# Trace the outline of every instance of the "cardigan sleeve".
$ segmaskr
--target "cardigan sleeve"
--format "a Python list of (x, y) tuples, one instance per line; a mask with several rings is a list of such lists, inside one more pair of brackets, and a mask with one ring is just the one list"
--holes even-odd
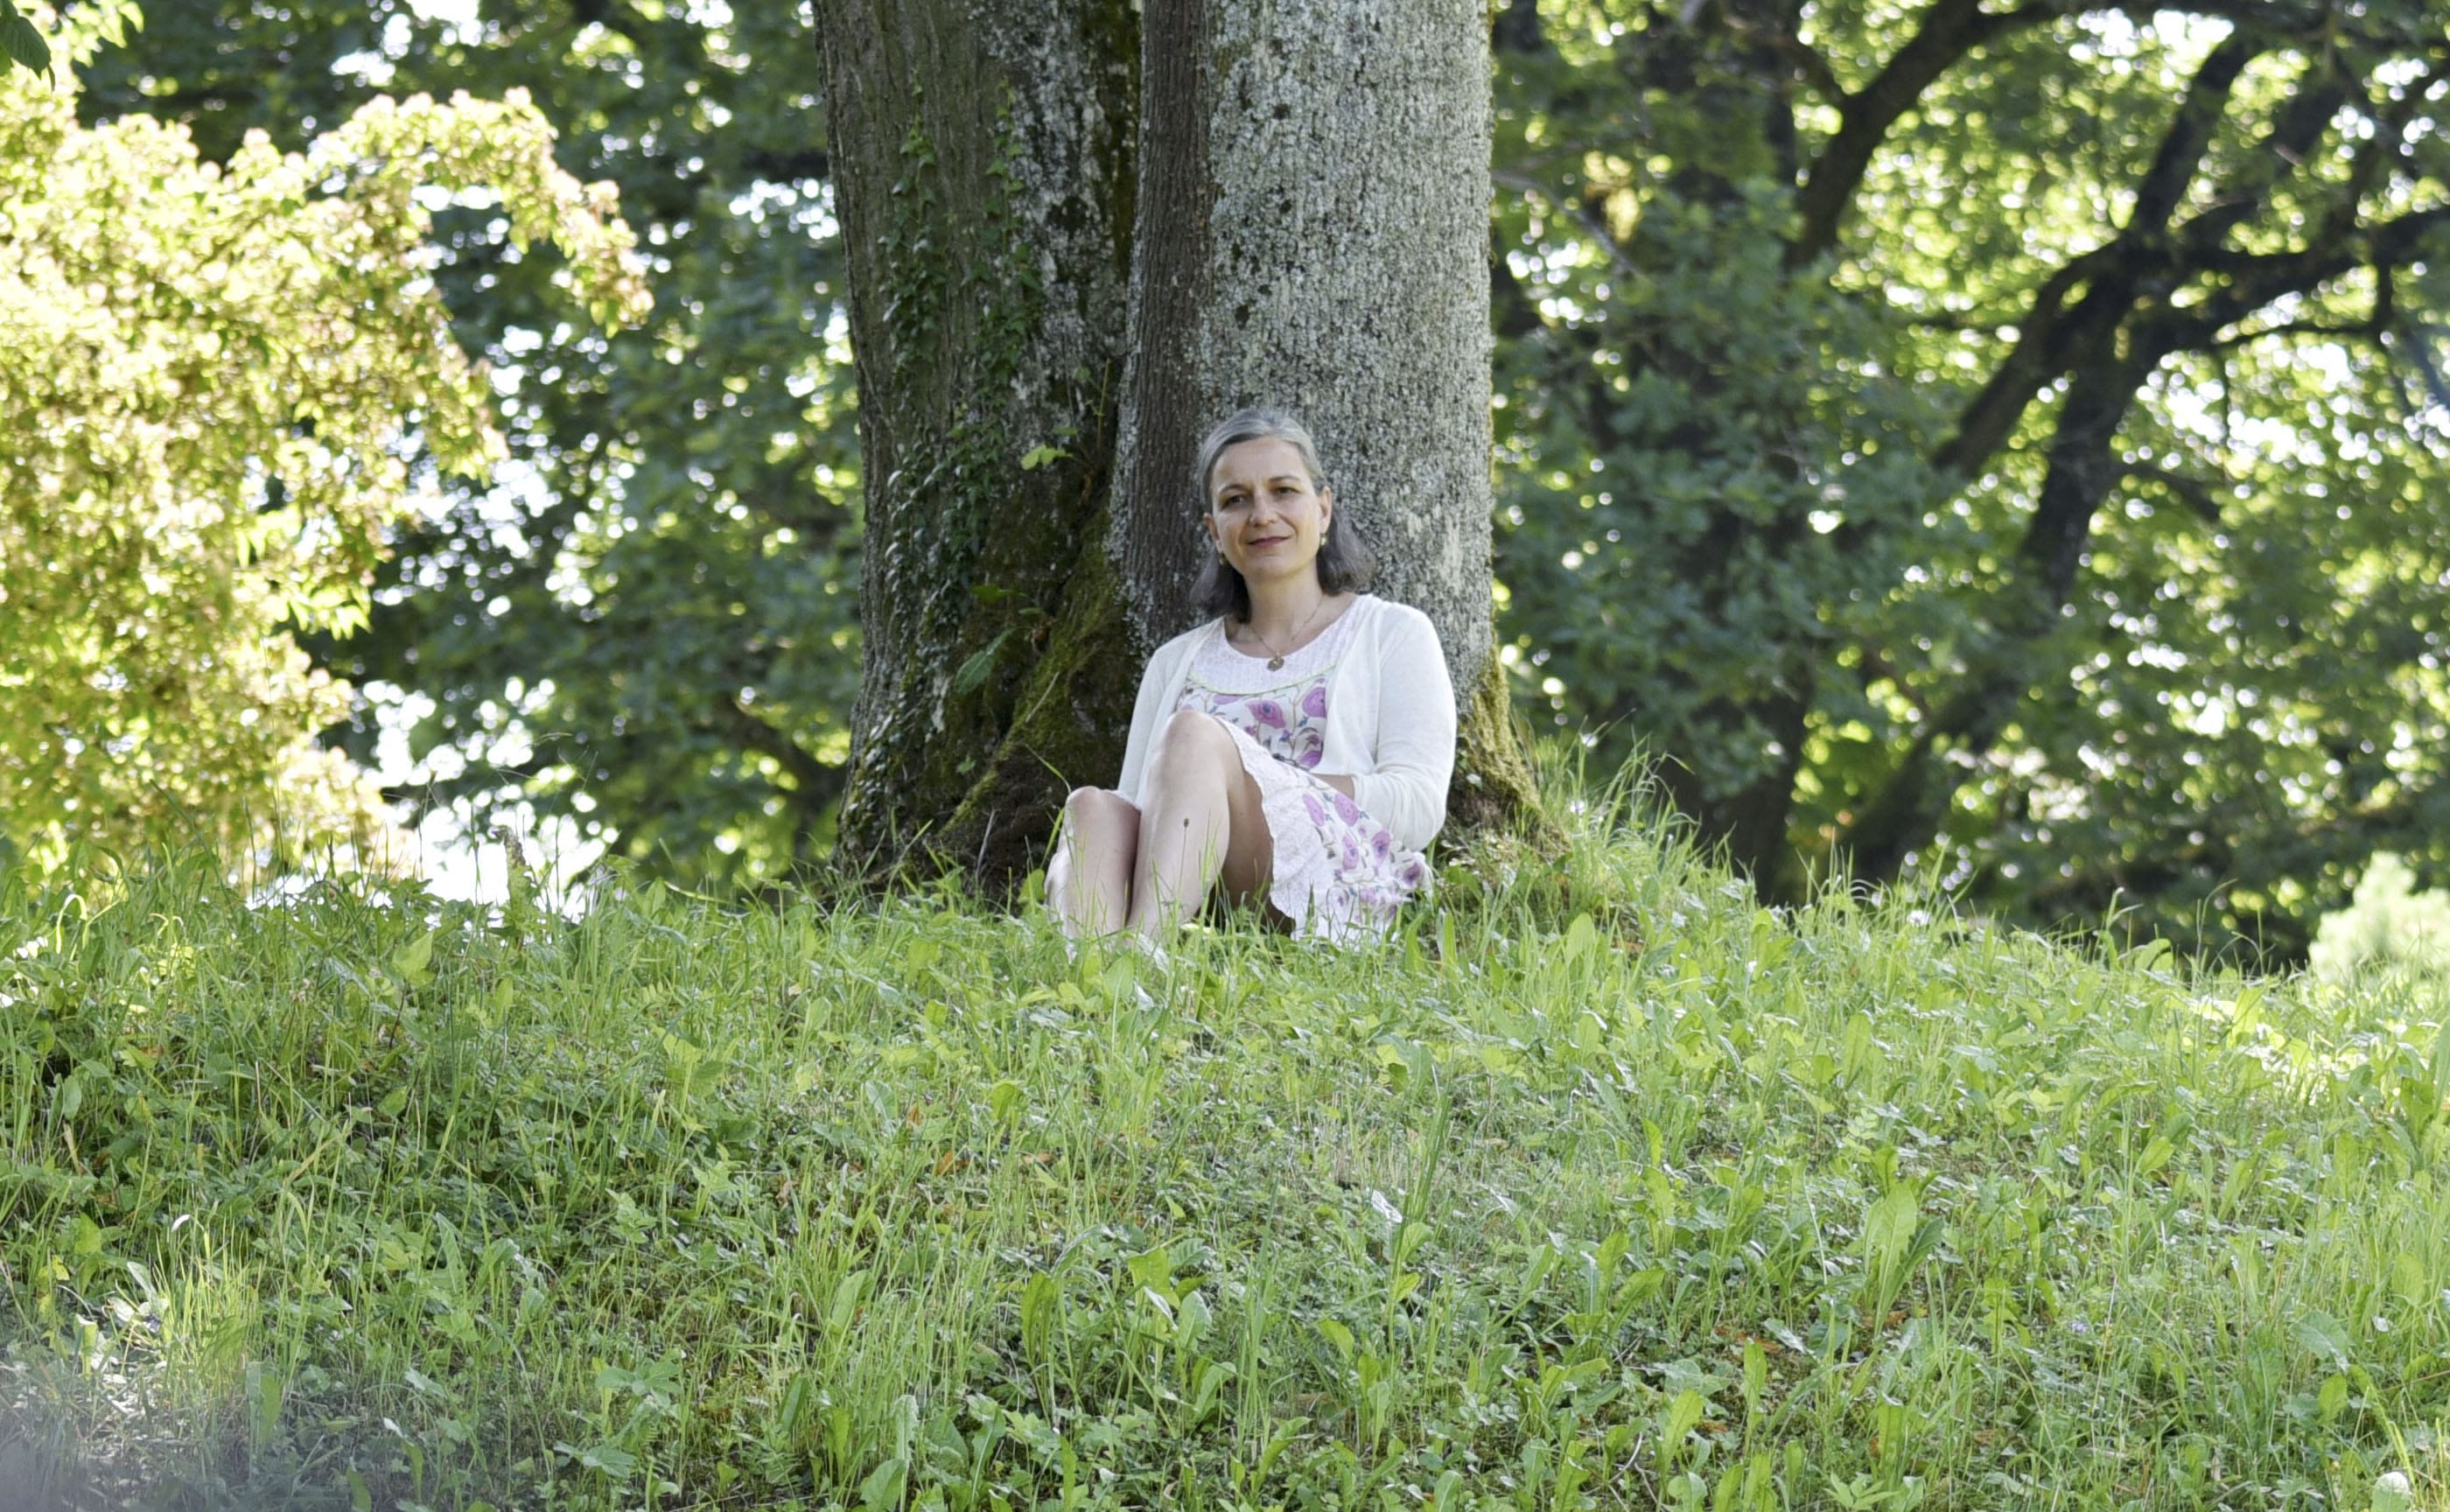
[(1391, 605), (1381, 620), (1376, 673), (1377, 738), (1371, 771), (1353, 775), (1354, 801), (1387, 826), (1398, 843), (1409, 849), (1424, 849), (1443, 825), (1455, 757), (1457, 712), (1451, 683), (1435, 629), (1426, 615), (1409, 606)]

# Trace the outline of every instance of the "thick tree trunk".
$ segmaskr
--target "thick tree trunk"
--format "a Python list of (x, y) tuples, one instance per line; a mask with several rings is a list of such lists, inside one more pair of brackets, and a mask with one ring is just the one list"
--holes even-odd
[(1483, 0), (1281, 0), (1266, 6), (1186, 0), (1148, 10), (1143, 38), (1145, 89), (1129, 379), (1116, 462), (1114, 535), (1131, 623), (1146, 642), (1176, 633), (1196, 617), (1188, 596), (1204, 547), (1191, 470), (1198, 436), (1218, 417), (1252, 403), (1296, 413), (1317, 435), (1340, 512), (1380, 553), (1379, 592), (1421, 608), (1438, 627), (1463, 711), (1463, 747), (1449, 808), (1467, 824), (1504, 822), (1526, 810), (1532, 786), (1492, 650), (1489, 570), (1490, 489), (1488, 242), (1489, 120), (1487, 13)]
[[(1125, 324), (1138, 73), (1137, 7), (1128, 0), (819, 0), (836, 195), (849, 265), (851, 331), (859, 376), (866, 521), (861, 613), (865, 659), (841, 841), (855, 859), (896, 859), (920, 843), (978, 866), (1001, 850), (1008, 872), (1060, 797), (1060, 780), (1008, 738), (1025, 717), (1042, 732), (1070, 729), (1092, 749), (1061, 754), (1083, 772), (1103, 760), (1103, 733), (1128, 719), (1132, 681), (1079, 652), (1079, 617), (1094, 611), (1103, 535), (1102, 507)], [(1050, 651), (1070, 675), (1047, 677)]]
[(1445, 642), (1466, 718), (1453, 811), (1468, 824), (1514, 820), (1533, 792), (1490, 643), (1488, 245), (1488, 83), (1480, 0), (1288, 0), (1261, 9), (1183, 0), (1137, 15), (1129, 0), (819, 0), (860, 380), (869, 540), (862, 602), (866, 651), (842, 836), (855, 858), (899, 859), (917, 844), (999, 886), (1038, 862), (1066, 786), (1114, 781), (1140, 666), (1153, 644), (1187, 625), (1197, 526), (1191, 453), (1203, 427), (1237, 406), (1262, 400), (1301, 413), (1319, 434), (1343, 510), (1381, 552), (1380, 591), (1429, 612)]

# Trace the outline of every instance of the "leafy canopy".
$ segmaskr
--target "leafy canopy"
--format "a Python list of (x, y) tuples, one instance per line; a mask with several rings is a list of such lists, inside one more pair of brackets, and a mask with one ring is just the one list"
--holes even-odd
[(606, 325), (640, 320), (650, 301), (609, 185), (584, 186), (554, 165), (551, 128), (526, 97), (376, 100), (300, 154), (250, 134), (223, 165), (201, 162), (186, 130), (144, 117), (81, 127), (67, 69), (52, 78), (16, 70), (0, 79), (0, 842), (44, 859), (79, 840), (126, 847), (175, 830), (243, 847), (371, 837), (380, 826), (379, 802), (361, 770), (315, 738), (350, 710), (348, 686), (312, 666), (295, 637), (360, 628), (387, 532), (411, 515), (420, 479), (405, 457), (412, 440), (440, 472), (479, 478), (505, 455), (486, 378), (454, 340), (432, 281), (432, 206), (447, 203), (495, 205), (517, 243), (558, 246), (554, 278)]
[(1651, 0), (1555, 0), (1511, 6), (1500, 29), (1501, 573), (1517, 663), (1559, 721), (1621, 754), (1639, 737), (1672, 762), (1679, 802), (1790, 896), (1805, 867), (1849, 866), (1876, 882), (1929, 864), (2012, 918), (2089, 922), (2142, 899), (2151, 925), (2212, 941), (2241, 932), (2290, 950), (2377, 845), (2439, 868), (2450, 808), (2450, 416), (2438, 356), (2450, 292), (2450, 50), (2439, 0), (2320, 4), (1736, 0), (1701, 9)]

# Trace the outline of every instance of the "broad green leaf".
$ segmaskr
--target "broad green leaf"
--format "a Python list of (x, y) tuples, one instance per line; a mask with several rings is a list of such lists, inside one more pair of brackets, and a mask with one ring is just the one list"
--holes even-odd
[(13, 14), (0, 19), (0, 49), (19, 66), (36, 74), (49, 71), (51, 57), (49, 44), (38, 29), (25, 16)]

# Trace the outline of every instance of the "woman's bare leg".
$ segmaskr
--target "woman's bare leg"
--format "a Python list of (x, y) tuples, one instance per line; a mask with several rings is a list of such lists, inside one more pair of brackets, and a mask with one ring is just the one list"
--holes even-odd
[(1141, 822), (1140, 811), (1116, 792), (1084, 786), (1072, 792), (1066, 802), (1060, 842), (1047, 871), (1047, 897), (1066, 935), (1076, 939), (1105, 934), (1125, 927), (1129, 915), (1129, 895)]
[(1133, 874), (1129, 925), (1155, 940), (1171, 932), (1187, 913), (1200, 905), (1220, 876), (1231, 894), (1240, 898), (1264, 890), (1272, 875), (1273, 850), (1256, 785), (1244, 770), (1232, 737), (1213, 716), (1187, 710), (1176, 712), (1161, 734), (1151, 759)]

